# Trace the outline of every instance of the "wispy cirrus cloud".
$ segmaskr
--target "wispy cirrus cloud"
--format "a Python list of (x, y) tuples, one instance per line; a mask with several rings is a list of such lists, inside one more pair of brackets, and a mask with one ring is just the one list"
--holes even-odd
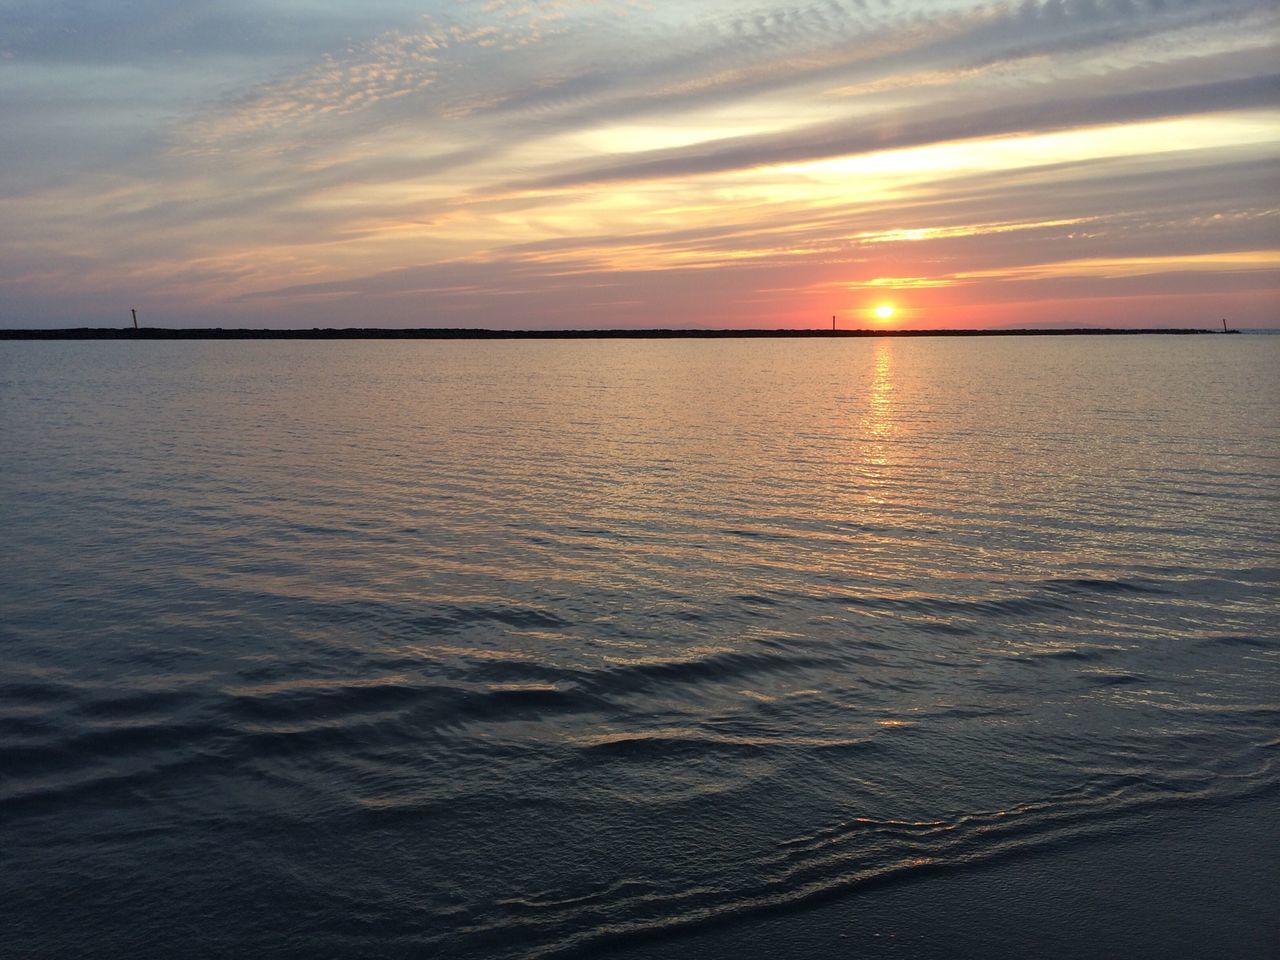
[[(1035, 0), (1014, 3), (709, 0), (692, 8), (625, 0), (389, 2), (374, 9), (338, 0), (301, 21), (290, 3), (14, 5), (0, 14), (0, 112), (22, 144), (0, 179), (5, 231), (0, 234), (0, 324), (66, 316), (104, 298), (150, 292), (155, 309), (186, 323), (254, 315), (272, 323), (306, 322), (356, 296), (389, 323), (414, 322), (413, 304), (440, 323), (465, 322), (518, 296), (530, 315), (572, 325), (614, 302), (621, 324), (658, 309), (697, 322), (711, 303), (756, 326), (858, 308), (860, 291), (909, 291), (921, 321), (948, 322), (944, 309), (990, 291), (992, 302), (1034, 304), (1077, 303), (1076, 274), (1053, 264), (1086, 264), (1103, 300), (1110, 285), (1147, 286), (1152, 317), (1167, 309), (1162, 280), (1234, 296), (1264, 320), (1271, 268), (1229, 259), (1278, 247), (1274, 202), (1280, 98), (1278, 11), (1266, 0)], [(87, 49), (92, 32), (124, 38), (112, 54)], [(1144, 262), (1151, 268), (1113, 277), (1097, 265)]]

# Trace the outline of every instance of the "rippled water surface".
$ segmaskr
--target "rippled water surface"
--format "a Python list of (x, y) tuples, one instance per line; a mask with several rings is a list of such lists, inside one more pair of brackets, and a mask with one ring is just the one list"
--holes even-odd
[(874, 896), (881, 880), (1084, 840), (1177, 809), (1228, 810), (1241, 799), (1277, 796), (1277, 561), (1280, 338), (1246, 337), (761, 341), (7, 343), (0, 346), (0, 652), (0, 910), (7, 947), (20, 956), (528, 957), (597, 952), (641, 934), (679, 932), (835, 897)]

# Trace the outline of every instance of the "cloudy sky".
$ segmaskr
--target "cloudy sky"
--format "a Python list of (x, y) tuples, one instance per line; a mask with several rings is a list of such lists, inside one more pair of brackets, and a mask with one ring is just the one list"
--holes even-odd
[(795, 326), (876, 324), (875, 305), (895, 304), (894, 325), (923, 327), (1067, 324), (1280, 326), (1280, 6), (1273, 0), (292, 0), (0, 0), (0, 326), (123, 325), (132, 306), (152, 325), (593, 327), (600, 326)]

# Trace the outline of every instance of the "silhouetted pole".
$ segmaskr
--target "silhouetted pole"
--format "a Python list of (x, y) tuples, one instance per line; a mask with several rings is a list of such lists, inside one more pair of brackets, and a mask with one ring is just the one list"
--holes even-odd
[(1228, 332), (1227, 323), (1227, 322), (1224, 317), (1222, 320), (1223, 327), (1223, 331), (1224, 333)]
[(837, 316), (833, 315), (832, 320), (832, 330), (835, 331), (836, 329), (836, 317)]
[(135, 307), (131, 311), (133, 322), (134, 331), (138, 330), (137, 312)]

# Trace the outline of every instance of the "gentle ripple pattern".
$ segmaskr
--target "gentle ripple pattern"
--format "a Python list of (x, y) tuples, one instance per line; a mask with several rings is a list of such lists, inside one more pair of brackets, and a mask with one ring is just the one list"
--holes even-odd
[(1104, 833), (1165, 809), (1274, 794), (1280, 785), (1277, 599), (1279, 338), (1246, 337), (807, 341), (5, 343), (0, 350), (0, 535), (0, 912), (8, 948), (20, 956), (534, 957), (593, 954), (612, 944), (847, 895), (891, 877), (965, 865)]

